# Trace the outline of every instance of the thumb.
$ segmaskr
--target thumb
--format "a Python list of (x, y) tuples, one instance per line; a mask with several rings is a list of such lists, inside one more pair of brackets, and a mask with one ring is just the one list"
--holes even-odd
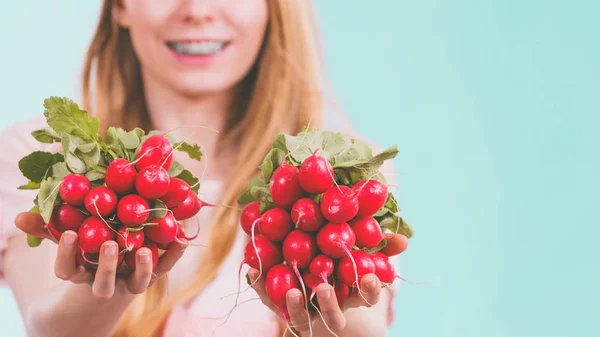
[(40, 214), (32, 212), (24, 212), (17, 215), (15, 219), (15, 225), (24, 232), (31, 235), (42, 238), (53, 239), (49, 232), (45, 228), (45, 223), (43, 219)]

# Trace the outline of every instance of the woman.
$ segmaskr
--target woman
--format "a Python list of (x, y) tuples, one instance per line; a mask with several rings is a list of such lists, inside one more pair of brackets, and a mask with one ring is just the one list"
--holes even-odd
[[(116, 125), (129, 129), (135, 127), (166, 130), (183, 125), (202, 125), (219, 130), (219, 134), (206, 131), (196, 132), (188, 141), (201, 144), (208, 164), (200, 191), (205, 199), (232, 205), (252, 177), (278, 132), (298, 132), (310, 122), (313, 127), (320, 127), (323, 117), (317, 51), (308, 1), (272, 0), (171, 1), (105, 0), (99, 24), (87, 54), (83, 79), (83, 105), (100, 117), (103, 126)], [(117, 245), (109, 241), (102, 246), (98, 271), (94, 276), (75, 267), (76, 232), (65, 232), (57, 246), (48, 240), (34, 250), (26, 245), (23, 232), (46, 237), (41, 218), (33, 213), (18, 213), (29, 209), (33, 195), (15, 189), (14, 182), (22, 179), (16, 165), (21, 157), (33, 151), (47, 149), (35, 142), (29, 132), (43, 125), (44, 119), (35, 119), (16, 125), (4, 132), (0, 166), (6, 182), (0, 187), (1, 203), (0, 244), (3, 260), (0, 266), (15, 296), (29, 334), (33, 336), (209, 336), (274, 336), (281, 335), (282, 328), (259, 280), (254, 287), (255, 293), (245, 292), (240, 301), (250, 300), (236, 308), (226, 322), (222, 319), (233, 306), (234, 297), (224, 297), (237, 289), (237, 268), (242, 258), (245, 239), (238, 229), (239, 212), (229, 208), (218, 208), (212, 213), (202, 210), (204, 225), (198, 242), (208, 247), (172, 245), (156, 266), (157, 279), (152, 279), (148, 249), (140, 249), (136, 257), (138, 267), (132, 276), (125, 280), (115, 277)], [(383, 336), (390, 316), (391, 294), (374, 275), (366, 275), (361, 281), (369, 305), (363, 299), (355, 298), (348, 305), (359, 309), (339, 310), (332, 287), (321, 284), (317, 297), (328, 327), (342, 336)], [(305, 337), (309, 334), (308, 318), (303, 308), (301, 293), (292, 289), (287, 295), (291, 322), (296, 332)], [(313, 336), (330, 335), (323, 321), (313, 317)], [(205, 167), (184, 157), (177, 159), (194, 172), (202, 172)], [(183, 127), (173, 132), (179, 140), (189, 135), (192, 130)], [(257, 270), (249, 270), (250, 280), (256, 279)], [(251, 300), (258, 294), (264, 304)]]

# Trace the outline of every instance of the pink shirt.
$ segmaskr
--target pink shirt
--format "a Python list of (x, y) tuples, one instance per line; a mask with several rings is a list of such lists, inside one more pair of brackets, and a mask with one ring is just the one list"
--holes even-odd
[[(242, 336), (279, 336), (279, 329), (275, 314), (258, 300), (258, 295), (251, 288), (240, 295), (239, 302), (251, 300), (237, 307), (223, 326), (217, 327), (235, 304), (235, 296), (224, 297), (238, 290), (238, 267), (243, 258), (243, 252), (246, 242), (246, 234), (240, 230), (238, 234), (231, 253), (213, 281), (187, 308), (180, 306), (173, 308), (166, 325), (164, 337)], [(45, 118), (37, 118), (13, 125), (1, 133), (2, 143), (0, 153), (0, 171), (3, 181), (0, 185), (0, 283), (4, 282), (2, 273), (3, 269), (2, 256), (9, 238), (21, 232), (14, 224), (14, 219), (18, 213), (29, 210), (33, 205), (33, 200), (38, 191), (19, 191), (16, 187), (27, 182), (18, 169), (18, 161), (24, 156), (36, 150), (55, 152), (61, 149), (55, 144), (41, 144), (30, 135), (31, 131), (45, 126)], [(175, 289), (193, 276), (202, 254), (207, 248), (191, 245), (169, 274), (169, 291)], [(216, 199), (222, 187), (222, 181), (209, 181), (203, 180), (199, 193), (201, 198), (210, 202)], [(211, 215), (211, 208), (205, 208), (200, 211), (200, 224), (207, 224)], [(207, 242), (206, 236), (209, 231), (206, 225), (201, 230), (200, 235), (192, 244), (203, 244)], [(248, 267), (242, 269), (241, 288), (245, 289), (247, 285), (244, 276)], [(394, 315), (390, 311), (390, 319)]]

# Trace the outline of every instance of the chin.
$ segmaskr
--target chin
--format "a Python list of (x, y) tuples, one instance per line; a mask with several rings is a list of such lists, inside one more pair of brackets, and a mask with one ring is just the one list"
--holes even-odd
[(192, 77), (180, 78), (175, 86), (177, 90), (187, 96), (194, 97), (210, 94), (210, 95), (228, 92), (234, 88), (239, 81), (225, 78), (222, 75), (218, 76), (196, 76), (198, 75)]

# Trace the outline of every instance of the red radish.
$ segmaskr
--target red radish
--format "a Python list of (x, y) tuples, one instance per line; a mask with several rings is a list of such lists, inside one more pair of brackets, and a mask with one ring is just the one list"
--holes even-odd
[(308, 193), (313, 194), (319, 194), (325, 192), (334, 182), (333, 169), (331, 165), (325, 157), (319, 156), (316, 155), (317, 151), (312, 155), (305, 159), (300, 168), (298, 174), (298, 180), (302, 189)]
[(55, 216), (54, 212), (56, 212), (56, 218), (54, 223), (55, 229), (61, 233), (68, 230), (77, 231), (81, 225), (85, 218), (85, 216), (76, 208), (67, 204), (57, 207), (53, 212), (53, 217)]
[(371, 249), (376, 247), (384, 239), (382, 230), (378, 222), (371, 216), (366, 216), (364, 217), (357, 217), (350, 221), (349, 224), (354, 232), (356, 237), (355, 245), (359, 248), (366, 248)]
[(176, 219), (171, 213), (167, 213), (164, 217), (151, 220), (153, 223), (157, 223), (157, 225), (149, 225), (144, 227), (145, 234), (146, 238), (151, 240), (156, 243), (162, 245), (167, 245), (176, 240), (179, 229), (179, 225)]
[(289, 164), (284, 164), (277, 168), (272, 175), (270, 182), (270, 193), (274, 203), (277, 207), (286, 209), (290, 207), (299, 199), (303, 196), (303, 192), (298, 180), (298, 168)]
[(176, 206), (180, 203), (184, 201), (187, 197), (191, 189), (189, 184), (183, 180), (179, 178), (171, 178), (168, 192), (165, 195), (161, 197), (161, 199), (169, 209)]
[(60, 198), (68, 204), (74, 206), (79, 206), (84, 204), (85, 197), (92, 188), (91, 183), (85, 176), (77, 174), (69, 174), (63, 178), (63, 180), (60, 185), (59, 192)]
[(49, 222), (45, 227), (45, 228), (49, 233), (56, 241), (60, 241), (61, 235), (62, 237), (62, 232), (58, 231), (55, 227), (57, 226), (58, 219), (55, 219), (55, 215), (53, 214), (50, 221)]
[(307, 232), (313, 232), (319, 229), (323, 223), (324, 219), (318, 204), (313, 200), (309, 198), (302, 198), (295, 202), (292, 207), (291, 211), (291, 215), (293, 222), (297, 228), (303, 230)]
[(157, 165), (151, 165), (142, 169), (137, 176), (135, 186), (139, 195), (148, 200), (158, 199), (164, 196), (169, 191), (170, 185), (170, 178), (166, 169)]
[(270, 240), (274, 242), (278, 242), (283, 240), (290, 231), (292, 227), (292, 221), (288, 213), (284, 209), (278, 208), (274, 208), (265, 212), (261, 217), (259, 225), (259, 229), (261, 234), (262, 234)]
[(324, 193), (320, 203), (322, 213), (325, 218), (334, 223), (342, 223), (350, 221), (351, 219), (355, 217), (359, 209), (359, 203), (355, 193), (347, 186), (342, 185), (340, 186), (332, 186)]
[(377, 213), (386, 203), (388, 196), (388, 187), (380, 181), (374, 180), (364, 180), (359, 182), (353, 186), (353, 191), (356, 192), (359, 204), (359, 210), (357, 214), (359, 216), (368, 216)]
[(305, 308), (308, 312), (308, 298), (304, 282), (299, 270), (308, 267), (312, 259), (315, 257), (317, 249), (314, 237), (301, 230), (294, 230), (288, 234), (283, 242), (282, 250), (285, 261), (291, 266), (299, 281), (301, 286), (305, 301)]
[(393, 283), (396, 276), (394, 267), (387, 256), (379, 252), (372, 253), (370, 256), (375, 266), (375, 274), (379, 279), (383, 283)]
[(300, 269), (304, 269), (308, 267), (315, 256), (317, 251), (316, 243), (314, 237), (301, 230), (294, 230), (286, 236), (282, 246), (283, 255), (286, 262), (294, 268)]
[(244, 253), (244, 260), (242, 264), (246, 263), (251, 267), (265, 272), (269, 270), (274, 266), (283, 262), (281, 251), (275, 244), (262, 235), (255, 235), (254, 242), (251, 241), (247, 243)]
[(85, 198), (85, 207), (88, 212), (95, 216), (100, 217), (106, 217), (112, 214), (116, 210), (118, 200), (117, 196), (114, 191), (107, 187), (103, 186), (99, 186), (92, 189), (88, 193)]
[(135, 271), (136, 267), (136, 261), (135, 257), (138, 250), (143, 247), (150, 249), (151, 253), (151, 257), (153, 269), (156, 265), (158, 260), (158, 249), (155, 243), (148, 241), (143, 244), (142, 246), (124, 254), (125, 256), (125, 261), (128, 267)]
[(127, 226), (124, 226), (119, 229), (117, 237), (117, 242), (119, 245), (120, 249), (125, 249), (123, 250), (131, 251), (142, 246), (144, 242), (145, 236), (143, 230), (129, 231)]
[(345, 302), (348, 298), (350, 293), (349, 287), (346, 284), (339, 282), (334, 286), (334, 289), (337, 299), (339, 307), (343, 309), (344, 307)]
[(311, 262), (309, 266), (310, 273), (319, 277), (325, 282), (329, 276), (333, 273), (334, 267), (334, 263), (332, 259), (325, 255), (322, 254), (315, 257)]
[(348, 251), (351, 250), (355, 243), (356, 237), (350, 226), (346, 223), (337, 224), (335, 223), (329, 223), (320, 230), (317, 235), (317, 243), (320, 250), (325, 254), (333, 258), (340, 258), (346, 256)]
[(361, 250), (354, 250), (350, 252), (350, 256), (346, 256), (340, 259), (337, 266), (337, 278), (343, 283), (349, 286), (359, 288), (360, 280), (365, 274), (375, 273), (375, 265), (369, 254)]
[(101, 247), (103, 243), (109, 240), (114, 240), (115, 236), (113, 229), (109, 228), (104, 221), (96, 217), (92, 216), (87, 218), (82, 224), (78, 231), (79, 241), (79, 245), (84, 253), (99, 253)]
[[(243, 209), (240, 216), (240, 223), (243, 230), (249, 235), (251, 235), (252, 226), (254, 222), (261, 217), (260, 210), (260, 201), (253, 201), (246, 205)], [(258, 234), (259, 232), (257, 227), (255, 227), (255, 234)]]
[(117, 216), (121, 223), (127, 226), (132, 227), (136, 227), (142, 225), (149, 218), (150, 214), (149, 210), (150, 208), (148, 202), (144, 199), (138, 195), (134, 194), (124, 196), (118, 203), (117, 210)]
[(269, 298), (272, 302), (279, 310), (282, 317), (286, 320), (287, 314), (286, 295), (288, 291), (294, 288), (298, 289), (298, 281), (294, 273), (289, 266), (283, 264), (279, 264), (272, 267), (267, 274), (265, 281), (265, 290)]
[(317, 287), (318, 285), (322, 283), (326, 283), (327, 279), (323, 280), (318, 276), (310, 272), (306, 271), (302, 274), (304, 282), (307, 288), (311, 289), (313, 291), (310, 297), (312, 298), (314, 291)]
[(168, 171), (172, 165), (173, 157), (171, 154), (173, 151), (173, 146), (170, 140), (163, 135), (152, 135), (145, 140), (140, 146), (136, 155), (136, 166), (139, 172), (140, 171), (149, 166), (154, 165), (161, 166)]
[(116, 193), (121, 195), (129, 193), (134, 190), (137, 173), (135, 166), (127, 160), (123, 158), (117, 158), (110, 163), (106, 169), (105, 178), (106, 186), (113, 190)]
[(204, 205), (198, 198), (197, 194), (192, 190), (190, 190), (185, 200), (176, 206), (172, 210), (173, 214), (176, 220), (181, 221), (191, 218), (197, 214)]

